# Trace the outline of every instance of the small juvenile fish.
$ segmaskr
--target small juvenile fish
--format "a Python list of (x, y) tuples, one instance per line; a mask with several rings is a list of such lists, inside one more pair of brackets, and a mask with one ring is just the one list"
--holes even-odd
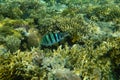
[(41, 44), (41, 46), (50, 47), (48, 46), (53, 46), (58, 43), (64, 40), (65, 40), (66, 37), (70, 35), (69, 34), (61, 32), (57, 32), (55, 33), (51, 32), (47, 34), (46, 34), (42, 37)]

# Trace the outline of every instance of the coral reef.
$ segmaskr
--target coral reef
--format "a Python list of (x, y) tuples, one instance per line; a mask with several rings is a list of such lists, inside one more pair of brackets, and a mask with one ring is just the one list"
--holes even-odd
[[(120, 18), (120, 15), (119, 6), (115, 5), (104, 5), (106, 6), (101, 6), (94, 8), (89, 12), (88, 12), (86, 16), (92, 20), (99, 21), (115, 21)], [(114, 7), (113, 8), (113, 6), (114, 6)], [(88, 9), (88, 11), (89, 11), (89, 10)]]
[(8, 36), (7, 38), (6, 36), (5, 42), (6, 40), (6, 44), (5, 44), (8, 50), (10, 50), (10, 52), (14, 52), (18, 50), (20, 46), (21, 40), (19, 40), (19, 38), (12, 36)]
[[(4, 55), (1, 55), (0, 58), (0, 63), (1, 61), (0, 67), (1, 65), (0, 70), (0, 79), (4, 80), (8, 79), (9, 80), (17, 80), (15, 79), (20, 80), (24, 80), (31, 79), (33, 76), (33, 74), (35, 78), (38, 74), (35, 73), (38, 72), (39, 74), (40, 70), (37, 66), (35, 66), (33, 65), (32, 60), (32, 53), (28, 52), (20, 52), (19, 50), (17, 51), (13, 54), (11, 56), (11, 52), (10, 54), (9, 52)], [(38, 70), (35, 70), (36, 69)]]
[[(17, 0), (1, 0), (0, 3), (0, 64), (0, 80), (58, 80), (119, 80), (120, 78), (120, 20), (120, 0), (92, 0), (94, 1), (88, 0), (28, 0), (30, 1), (22, 0), (23, 1)], [(43, 48), (45, 49), (40, 48), (40, 43), (43, 39), (43, 35), (44, 35), (50, 32), (65, 32), (69, 34), (69, 39), (68, 37), (64, 43), (65, 44), (61, 44), (55, 48)], [(52, 37), (56, 38), (53, 33)], [(46, 36), (50, 36), (49, 34)]]

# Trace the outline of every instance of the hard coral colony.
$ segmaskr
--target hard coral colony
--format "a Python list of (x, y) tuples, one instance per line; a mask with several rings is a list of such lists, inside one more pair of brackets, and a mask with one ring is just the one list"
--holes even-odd
[(92, 0), (94, 1), (86, 0), (32, 0), (26, 1), (28, 0), (0, 0), (0, 64), (0, 80), (119, 80), (120, 78), (120, 27), (120, 0)]

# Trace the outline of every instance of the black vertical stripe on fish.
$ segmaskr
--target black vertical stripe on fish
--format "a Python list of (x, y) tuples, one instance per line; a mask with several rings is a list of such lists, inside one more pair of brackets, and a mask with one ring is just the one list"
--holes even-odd
[(56, 40), (57, 43), (59, 41), (58, 37), (58, 33), (55, 34)]
[(52, 39), (51, 43), (55, 43), (56, 41), (54, 34), (56, 33), (51, 33), (50, 35), (51, 41)]
[(53, 33), (53, 36), (55, 40), (55, 42), (57, 42), (57, 38), (55, 33)]
[(62, 38), (61, 33), (57, 33), (59, 34), (56, 36), (58, 36), (58, 40), (62, 40)]
[(49, 43), (47, 44), (50, 44), (52, 40), (51, 41), (50, 34), (52, 33), (50, 33), (46, 36), (48, 36)]
[(49, 36), (50, 35), (46, 35), (45, 38), (47, 42), (47, 44), (51, 43)]
[(48, 42), (46, 36), (43, 38), (43, 43), (48, 44)]
[(51, 34), (47, 34), (49, 35), (50, 43), (48, 44), (52, 44), (54, 41), (53, 42), (54, 38), (53, 36), (52, 38), (52, 34), (54, 33), (49, 33)]
[(61, 33), (57, 34), (58, 40), (62, 39), (60, 38), (60, 34)]

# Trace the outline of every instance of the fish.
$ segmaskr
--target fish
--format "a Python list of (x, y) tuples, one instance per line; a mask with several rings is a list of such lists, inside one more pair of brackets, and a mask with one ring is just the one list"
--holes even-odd
[(46, 34), (42, 37), (42, 39), (40, 43), (41, 46), (50, 47), (50, 46), (54, 46), (59, 43), (65, 40), (69, 35), (68, 33), (64, 32), (50, 32)]

